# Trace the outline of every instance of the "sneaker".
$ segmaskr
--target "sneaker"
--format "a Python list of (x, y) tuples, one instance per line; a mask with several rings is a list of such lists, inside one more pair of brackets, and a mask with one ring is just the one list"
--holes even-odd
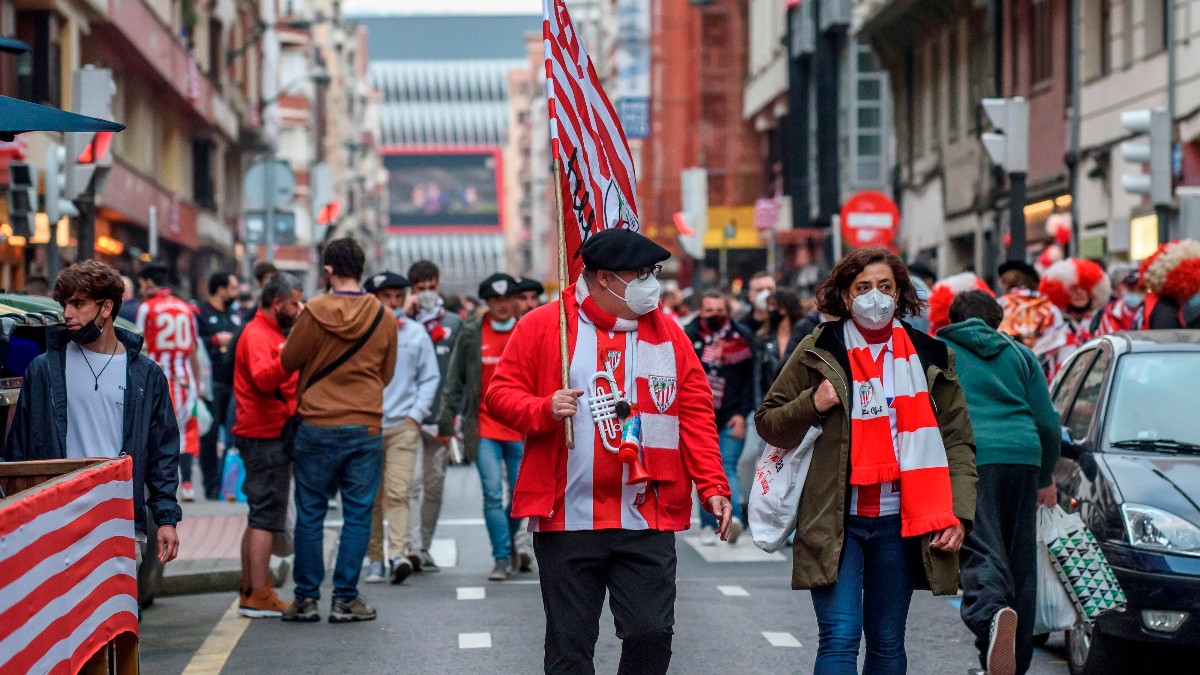
[(392, 558), (391, 567), (390, 584), (397, 585), (403, 582), (407, 577), (411, 575), (414, 569), (408, 558), (404, 557)]
[(185, 481), (182, 485), (180, 491), (180, 497), (183, 502), (195, 502), (195, 492), (192, 483), (189, 481)]
[(258, 618), (277, 617), (281, 616), (287, 604), (279, 598), (273, 586), (267, 585), (248, 592), (243, 591), (238, 611), (239, 615), (249, 618)]
[(421, 567), (423, 571), (433, 573), (440, 572), (441, 569), (431, 555), (428, 550), (422, 549), (419, 553), (422, 563)]
[(282, 621), (297, 622), (315, 622), (320, 620), (319, 609), (317, 600), (313, 598), (303, 598), (297, 597), (294, 603), (289, 604), (283, 609), (281, 617)]
[(714, 528), (710, 526), (705, 526), (701, 528), (700, 535), (700, 544), (704, 546), (714, 546), (717, 542), (717, 536)]
[(368, 605), (361, 595), (350, 600), (334, 599), (332, 605), (329, 623), (339, 623), (376, 620), (376, 610)]
[(731, 520), (728, 536), (728, 544), (733, 545), (735, 544), (742, 533), (744, 528), (742, 522), (739, 518), (734, 517)]
[(423, 571), (423, 562), (420, 556), (417, 552), (411, 552), (406, 557), (412, 568), (412, 571), (418, 573)]
[(525, 548), (517, 550), (517, 569), (521, 572), (525, 573), (532, 572), (533, 555), (532, 552)]
[(513, 570), (511, 560), (507, 558), (496, 559), (494, 567), (492, 571), (487, 578), (491, 581), (505, 581), (512, 577)]
[(1018, 615), (1013, 609), (1006, 607), (998, 611), (992, 619), (989, 637), (986, 670), (989, 675), (1015, 675), (1016, 669), (1015, 640), (1018, 622)]
[(385, 579), (386, 570), (383, 561), (372, 561), (369, 566), (367, 575), (364, 580), (367, 583), (382, 583)]

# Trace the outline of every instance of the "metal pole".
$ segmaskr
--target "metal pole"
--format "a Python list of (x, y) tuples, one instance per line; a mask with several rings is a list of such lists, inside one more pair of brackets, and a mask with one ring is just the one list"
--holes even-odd
[(728, 253), (729, 233), (730, 227), (733, 227), (732, 223), (723, 229), (722, 244), (719, 254), (719, 269), (720, 283), (722, 287), (728, 285)]
[(148, 221), (148, 253), (152, 259), (157, 259), (159, 252), (159, 237), (157, 211), (157, 207), (153, 205), (149, 206)]
[(1011, 240), (1008, 250), (1008, 259), (1025, 261), (1026, 257), (1026, 226), (1024, 214), (1024, 208), (1026, 200), (1026, 173), (1010, 173), (1010, 217), (1009, 228)]
[(279, 166), (272, 153), (268, 158), (265, 175), (264, 234), (263, 239), (265, 251), (265, 259), (269, 262), (274, 262), (275, 258), (274, 246), (276, 197), (275, 192), (275, 179), (274, 174)]
[[(1167, 54), (1167, 79), (1166, 96), (1167, 100), (1166, 109), (1173, 130), (1175, 125), (1176, 113), (1176, 68), (1175, 13), (1175, 0), (1168, 0), (1165, 4), (1164, 28)], [(1174, 141), (1174, 133), (1172, 133), (1172, 141)]]
[[(77, 261), (88, 260), (95, 258), (94, 244), (95, 240), (95, 229), (94, 225), (95, 207), (94, 194), (90, 188), (76, 202), (79, 211), (77, 235)], [(51, 238), (56, 236), (52, 227)]]
[(1072, 198), (1070, 213), (1072, 221), (1072, 248), (1063, 253), (1068, 256), (1078, 247), (1080, 240), (1080, 222), (1079, 208), (1080, 204), (1079, 183), (1081, 132), (1081, 109), (1080, 104), (1081, 82), (1080, 76), (1081, 60), (1079, 32), (1080, 28), (1080, 0), (1070, 0), (1070, 22), (1069, 26), (1070, 48), (1070, 92), (1071, 108), (1068, 162), (1069, 180), (1069, 192)]
[(1158, 229), (1158, 240), (1161, 245), (1171, 241), (1170, 234), (1170, 228), (1171, 206), (1168, 204), (1156, 204), (1155, 211), (1157, 217)]
[(58, 223), (50, 223), (50, 236), (46, 246), (47, 268), (46, 277), (52, 287), (61, 268), (61, 258), (57, 240), (57, 235)]

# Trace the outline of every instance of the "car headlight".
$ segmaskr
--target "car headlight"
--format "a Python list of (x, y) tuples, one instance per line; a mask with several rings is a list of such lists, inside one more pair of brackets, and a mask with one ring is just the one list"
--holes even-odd
[(1138, 504), (1123, 504), (1122, 512), (1129, 541), (1132, 546), (1185, 555), (1200, 556), (1200, 528), (1183, 518), (1160, 509)]

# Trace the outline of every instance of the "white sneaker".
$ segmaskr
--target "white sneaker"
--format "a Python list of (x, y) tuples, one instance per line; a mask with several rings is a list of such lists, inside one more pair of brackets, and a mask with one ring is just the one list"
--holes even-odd
[(385, 580), (385, 571), (383, 562), (371, 561), (368, 572), (364, 580), (367, 583), (383, 583)]
[(710, 526), (705, 526), (701, 528), (700, 535), (700, 544), (704, 546), (714, 546), (717, 542), (717, 536), (714, 528)]
[(728, 544), (733, 545), (735, 544), (743, 531), (743, 525), (739, 518), (734, 517), (731, 521), (728, 537)]
[(185, 502), (191, 502), (195, 501), (195, 494), (191, 481), (185, 481), (180, 488), (180, 499)]

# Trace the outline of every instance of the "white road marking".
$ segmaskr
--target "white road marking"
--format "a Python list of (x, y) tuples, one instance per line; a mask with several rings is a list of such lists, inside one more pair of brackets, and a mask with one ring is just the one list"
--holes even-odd
[(459, 526), (484, 525), (486, 521), (482, 518), (462, 518), (458, 519), (441, 519), (437, 522), (439, 526)]
[(189, 661), (183, 672), (187, 675), (218, 675), (224, 667), (230, 655), (253, 620), (240, 617), (238, 611), (241, 598), (234, 600), (232, 604), (224, 613), (202, 644)]
[(457, 600), (482, 600), (486, 599), (486, 589), (483, 587), (458, 587), (456, 591)]
[(458, 645), (460, 649), (471, 649), (492, 648), (491, 636), (489, 632), (481, 633), (462, 633), (458, 635)]
[(749, 595), (747, 590), (740, 586), (717, 586), (718, 590), (724, 595), (730, 597), (748, 597)]
[(530, 580), (508, 580), (501, 583), (507, 585), (540, 585), (540, 580), (536, 579)]
[(797, 648), (802, 647), (801, 643), (790, 633), (786, 632), (761, 632), (765, 639), (774, 647), (780, 647)]
[(708, 546), (701, 545), (699, 535), (693, 536), (684, 536), (683, 540), (688, 544), (708, 563), (784, 562), (788, 560), (782, 552), (767, 553), (757, 548), (749, 537), (742, 537), (736, 545), (731, 545), (725, 542), (718, 542), (714, 545)]
[(434, 539), (429, 548), (430, 555), (432, 556), (439, 567), (446, 568), (456, 567), (458, 554), (456, 540), (454, 539)]

